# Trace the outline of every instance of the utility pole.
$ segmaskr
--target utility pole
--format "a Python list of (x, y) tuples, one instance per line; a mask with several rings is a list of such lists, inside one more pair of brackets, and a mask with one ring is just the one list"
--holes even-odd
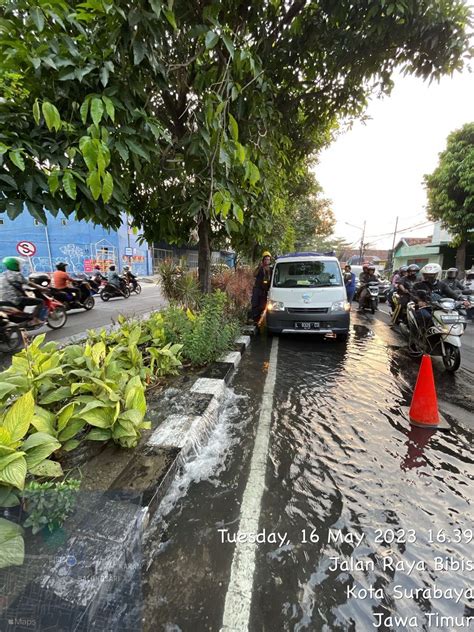
[(397, 215), (396, 219), (394, 231), (393, 236), (393, 241), (391, 251), (392, 249), (391, 262), (391, 266), (393, 272), (394, 251), (395, 244), (397, 231), (398, 223), (398, 217)]
[(359, 264), (362, 264), (362, 258), (364, 250), (364, 242), (366, 225), (366, 221), (364, 220), (362, 236), (361, 237), (360, 251), (359, 260)]

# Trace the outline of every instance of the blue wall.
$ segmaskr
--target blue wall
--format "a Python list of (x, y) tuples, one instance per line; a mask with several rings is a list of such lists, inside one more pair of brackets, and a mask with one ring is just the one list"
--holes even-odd
[[(110, 231), (87, 221), (77, 221), (71, 217), (67, 218), (61, 213), (55, 218), (47, 212), (47, 226), (36, 224), (33, 217), (26, 211), (14, 220), (10, 220), (5, 213), (0, 215), (0, 261), (6, 256), (18, 256), (16, 245), (22, 240), (33, 242), (36, 247), (36, 253), (31, 258), (31, 266), (36, 271), (51, 271), (57, 262), (66, 261), (70, 273), (87, 273), (99, 258), (104, 264), (114, 260), (120, 271), (126, 265), (131, 265), (132, 270), (141, 276), (150, 274), (152, 269), (148, 243), (138, 244), (136, 236), (132, 232), (128, 234), (124, 215), (124, 223), (118, 231)], [(125, 248), (132, 248), (132, 256), (127, 256)], [(29, 271), (30, 267), (26, 265), (24, 271)]]

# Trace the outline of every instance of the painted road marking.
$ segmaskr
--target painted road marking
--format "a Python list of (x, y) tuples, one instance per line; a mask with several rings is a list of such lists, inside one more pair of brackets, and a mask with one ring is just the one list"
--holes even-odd
[[(272, 343), (268, 371), (264, 386), (262, 402), (248, 480), (242, 499), (239, 533), (258, 533), (262, 499), (265, 488), (265, 478), (269, 444), (271, 420), (276, 376), (278, 349), (278, 338), (274, 337)], [(222, 630), (227, 632), (232, 631), (244, 632), (248, 630), (253, 588), (255, 567), (256, 543), (237, 541), (234, 552), (229, 583), (225, 601)]]

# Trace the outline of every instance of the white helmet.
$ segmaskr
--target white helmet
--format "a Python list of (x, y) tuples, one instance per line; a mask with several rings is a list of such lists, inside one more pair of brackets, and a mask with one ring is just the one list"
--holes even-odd
[(423, 276), (428, 276), (428, 275), (434, 279), (436, 279), (440, 273), (441, 273), (442, 269), (440, 265), (436, 263), (429, 263), (424, 266), (420, 271)]

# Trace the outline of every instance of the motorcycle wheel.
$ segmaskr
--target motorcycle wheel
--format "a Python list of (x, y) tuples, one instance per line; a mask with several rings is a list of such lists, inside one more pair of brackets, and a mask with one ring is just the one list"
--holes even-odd
[(8, 351), (15, 351), (21, 344), (22, 338), (20, 328), (15, 326), (12, 326), (7, 328), (4, 332), (0, 341), (5, 343), (5, 347), (6, 347)]
[(414, 339), (414, 336), (413, 336), (410, 331), (408, 339), (408, 352), (410, 356), (414, 357), (418, 357), (422, 355), (422, 351), (420, 351)]
[(127, 300), (130, 296), (130, 291), (128, 287), (125, 287), (123, 290), (124, 296)]
[(139, 295), (141, 293), (142, 289), (140, 284), (137, 284), (134, 290), (137, 295)]
[(52, 329), (56, 330), (62, 328), (65, 324), (67, 320), (67, 315), (65, 307), (57, 307), (49, 313), (46, 321), (46, 325)]
[(92, 309), (95, 305), (95, 301), (93, 297), (92, 296), (88, 296), (83, 303), (84, 308), (88, 311)]
[(453, 372), (457, 371), (460, 366), (461, 362), (461, 358), (460, 349), (450, 344), (445, 344), (444, 346), (445, 352), (443, 355), (443, 363), (445, 367), (448, 372)]
[(108, 291), (104, 290), (102, 290), (99, 295), (102, 300), (106, 302), (111, 298), (111, 296)]

